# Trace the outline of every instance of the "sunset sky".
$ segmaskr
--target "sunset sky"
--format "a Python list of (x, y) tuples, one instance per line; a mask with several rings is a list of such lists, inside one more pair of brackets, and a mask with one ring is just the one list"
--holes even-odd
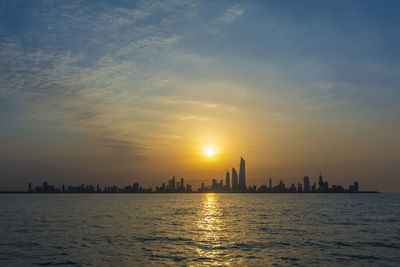
[(54, 185), (75, 184), (125, 185), (138, 182), (147, 187), (158, 185), (172, 176), (182, 177), (196, 188), (203, 181), (209, 183), (211, 178), (218, 178), (233, 167), (238, 169), (241, 155), (246, 158), (247, 185), (267, 183), (269, 177), (275, 185), (281, 179), (287, 184), (300, 181), (305, 174), (314, 182), (321, 171), (330, 184), (350, 185), (355, 179), (359, 181), (361, 190), (400, 191), (400, 1), (76, 1), (0, 1), (0, 190), (24, 190), (29, 182), (37, 185), (45, 180)]

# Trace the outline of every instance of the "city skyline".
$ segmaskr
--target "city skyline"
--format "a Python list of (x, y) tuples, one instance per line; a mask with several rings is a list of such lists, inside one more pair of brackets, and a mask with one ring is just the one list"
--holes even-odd
[[(239, 182), (234, 166), (232, 169), (232, 181), (228, 169), (225, 178), (225, 185), (222, 175), (219, 182), (215, 177), (211, 179), (211, 184), (207, 185), (203, 182), (197, 190), (192, 188), (192, 184), (185, 184), (183, 176), (179, 179), (174, 176), (170, 179), (168, 179), (167, 183), (163, 182), (162, 185), (153, 187), (141, 187), (137, 181), (131, 185), (120, 187), (114, 184), (102, 187), (99, 183), (95, 186), (82, 184), (75, 186), (62, 184), (60, 188), (54, 186), (45, 181), (42, 186), (37, 186), (33, 187), (31, 182), (28, 182), (28, 191), (15, 191), (13, 192), (44, 193), (377, 193), (377, 191), (365, 191), (359, 190), (359, 185), (357, 180), (346, 188), (341, 185), (332, 185), (330, 188), (328, 181), (324, 181), (321, 171), (318, 178), (318, 182), (310, 183), (310, 177), (306, 175), (303, 178), (303, 183), (299, 182), (297, 184), (293, 183), (287, 188), (285, 184), (281, 178), (276, 186), (272, 186), (272, 178), (268, 178), (268, 183), (262, 184), (257, 187), (257, 185), (246, 185), (246, 175), (245, 160), (241, 157), (239, 170)], [(4, 194), (10, 191), (3, 191)]]
[[(27, 191), (17, 191), (13, 193), (378, 193), (378, 191), (365, 191), (359, 190), (359, 186), (358, 181), (354, 181), (354, 183), (347, 186), (347, 188), (341, 185), (335, 185), (329, 186), (327, 181), (324, 182), (322, 176), (318, 176), (318, 188), (316, 181), (312, 185), (308, 184), (297, 183), (297, 187), (293, 182), (288, 188), (286, 185), (281, 179), (277, 185), (272, 186), (272, 178), (269, 178), (269, 188), (265, 183), (257, 187), (256, 185), (246, 187), (246, 189), (240, 188), (235, 189), (227, 187), (227, 183), (224, 186), (222, 178), (219, 182), (214, 178), (212, 179), (211, 184), (207, 185), (203, 182), (198, 189), (192, 189), (192, 184), (184, 184), (184, 180), (183, 176), (175, 185), (175, 175), (168, 181), (168, 186), (165, 182), (160, 186), (145, 188), (147, 187), (142, 187), (136, 182), (131, 185), (120, 187), (114, 185), (101, 187), (98, 183), (96, 186), (83, 184), (76, 186), (63, 184), (60, 189), (47, 183), (49, 182), (43, 182), (43, 186), (37, 186), (33, 187), (29, 182)], [(308, 180), (309, 176), (304, 176), (304, 180)], [(7, 191), (3, 192), (0, 191), (0, 193), (7, 193)]]

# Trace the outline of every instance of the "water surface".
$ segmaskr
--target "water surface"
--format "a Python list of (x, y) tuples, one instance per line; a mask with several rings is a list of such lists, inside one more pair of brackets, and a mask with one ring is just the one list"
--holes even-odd
[(355, 265), (398, 266), (400, 261), (400, 195), (392, 194), (107, 194), (0, 194), (0, 266), (33, 265), (94, 265), (98, 266), (163, 264), (170, 265), (290, 265), (307, 266), (311, 264), (322, 265)]

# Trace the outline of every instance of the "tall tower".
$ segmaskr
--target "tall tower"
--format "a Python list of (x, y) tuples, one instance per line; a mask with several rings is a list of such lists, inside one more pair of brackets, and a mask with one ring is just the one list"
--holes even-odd
[(173, 176), (171, 184), (172, 184), (172, 186), (171, 190), (174, 192), (176, 187), (175, 176)]
[(356, 180), (354, 183), (354, 192), (358, 193), (359, 192), (358, 183)]
[(234, 191), (238, 191), (238, 176), (236, 171), (233, 167), (232, 170), (232, 190)]
[(319, 180), (318, 184), (319, 184), (318, 192), (322, 192), (326, 191), (324, 189), (324, 183), (323, 178), (321, 174), (321, 170), (320, 172)]
[(230, 187), (230, 175), (228, 170), (227, 169), (226, 178), (226, 187), (229, 191)]
[(304, 176), (303, 181), (304, 188), (304, 192), (308, 193), (309, 191), (310, 193), (310, 185), (309, 178), (308, 176)]
[(245, 160), (241, 157), (240, 167), (239, 174), (239, 186), (240, 190), (246, 190), (245, 172)]

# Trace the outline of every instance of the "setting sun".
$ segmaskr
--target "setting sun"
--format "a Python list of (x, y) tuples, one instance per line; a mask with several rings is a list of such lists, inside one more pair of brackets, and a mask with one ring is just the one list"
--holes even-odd
[(215, 149), (212, 147), (207, 147), (204, 149), (204, 153), (207, 157), (211, 157), (214, 156), (215, 152)]

